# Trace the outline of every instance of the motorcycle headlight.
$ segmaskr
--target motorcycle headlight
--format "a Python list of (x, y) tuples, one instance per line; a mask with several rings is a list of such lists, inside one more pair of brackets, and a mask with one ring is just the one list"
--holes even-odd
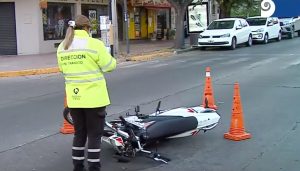
[(226, 33), (228, 34), (221, 35), (220, 38), (230, 37), (230, 33)]
[(257, 32), (264, 32), (264, 28), (262, 28), (257, 30), (255, 31)]

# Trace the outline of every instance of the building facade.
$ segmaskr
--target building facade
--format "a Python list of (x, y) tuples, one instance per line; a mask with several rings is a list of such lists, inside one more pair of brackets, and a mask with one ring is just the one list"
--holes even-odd
[[(128, 33), (129, 39), (133, 40), (142, 39), (153, 39), (151, 38), (159, 39), (163, 39), (167, 29), (171, 29), (171, 5), (165, 0), (127, 0), (127, 4), (129, 24)], [(124, 34), (125, 36), (124, 20), (123, 22), (124, 17), (123, 6), (122, 1), (118, 1), (120, 2), (118, 9), (118, 16), (119, 37), (120, 41), (125, 39)], [(123, 31), (120, 31), (120, 29), (123, 28)]]
[[(109, 13), (108, 6), (109, 0), (0, 0), (0, 55), (19, 55), (38, 54), (55, 52), (58, 45), (63, 39), (68, 26), (67, 24), (69, 20), (74, 20), (75, 16), (81, 14), (86, 15), (92, 22), (93, 27), (92, 32), (92, 36), (98, 38), (103, 37), (104, 32), (101, 28), (101, 22), (103, 18), (108, 17)], [(133, 40), (140, 39), (165, 39), (170, 31), (174, 30), (176, 18), (174, 8), (165, 0), (127, 0), (128, 18), (129, 24), (128, 33), (129, 39)], [(117, 0), (117, 5), (118, 35), (120, 41), (125, 40), (124, 6), (123, 0)], [(207, 11), (209, 21), (218, 18), (218, 9), (215, 0), (205, 0), (208, 6)]]
[(58, 45), (63, 39), (68, 26), (67, 24), (69, 20), (73, 20), (77, 14), (84, 14), (90, 18), (94, 27), (92, 32), (94, 37), (100, 37), (99, 24), (99, 17), (108, 15), (108, 0), (27, 0), (0, 0), (0, 55), (22, 55), (55, 52)]

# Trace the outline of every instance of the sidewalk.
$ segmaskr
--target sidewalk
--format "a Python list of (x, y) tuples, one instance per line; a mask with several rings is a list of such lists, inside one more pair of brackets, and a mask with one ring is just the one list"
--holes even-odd
[[(4, 56), (0, 56), (0, 77), (9, 77), (31, 75), (58, 73), (56, 54), (54, 53), (48, 53), (50, 54), (28, 55)], [(123, 63), (126, 61), (141, 61), (150, 60), (156, 57), (161, 56), (171, 56), (174, 52), (173, 45), (174, 47), (174, 41), (166, 40), (159, 40), (155, 41), (147, 40), (130, 40), (130, 52), (128, 56), (126, 53), (126, 42), (120, 42), (119, 47), (120, 53), (117, 59), (118, 63)], [(188, 40), (187, 38), (186, 42), (187, 44)]]

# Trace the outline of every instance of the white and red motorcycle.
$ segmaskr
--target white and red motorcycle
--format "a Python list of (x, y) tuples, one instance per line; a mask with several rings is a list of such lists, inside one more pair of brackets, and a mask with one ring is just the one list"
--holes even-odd
[[(129, 161), (134, 158), (137, 152), (141, 152), (154, 160), (166, 163), (171, 160), (155, 152), (149, 151), (144, 149), (145, 146), (163, 139), (168, 139), (184, 137), (196, 135), (199, 131), (203, 130), (205, 132), (214, 128), (218, 124), (220, 117), (216, 110), (208, 108), (199, 107), (181, 108), (177, 108), (169, 110), (160, 110), (160, 106), (161, 102), (159, 102), (155, 113), (147, 115), (143, 114), (140, 114), (139, 105), (135, 109), (135, 115), (131, 115), (126, 112), (126, 117), (120, 116), (118, 120), (106, 121), (106, 124), (102, 140), (112, 146), (116, 151), (116, 156), (119, 161)], [(64, 112), (64, 116), (67, 121), (72, 124), (72, 119), (68, 108), (65, 108)]]

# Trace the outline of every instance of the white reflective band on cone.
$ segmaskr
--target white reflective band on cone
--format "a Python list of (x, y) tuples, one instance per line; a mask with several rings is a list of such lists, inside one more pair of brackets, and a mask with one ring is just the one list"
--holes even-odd
[(84, 147), (72, 147), (73, 150), (84, 150), (86, 148)]
[(102, 150), (100, 149), (88, 149), (88, 152), (100, 152)]
[(75, 160), (84, 160), (86, 158), (82, 157), (76, 157), (72, 156), (72, 159)]
[(206, 77), (210, 77), (210, 75), (211, 77), (210, 72), (206, 72)]
[(100, 159), (89, 159), (86, 161), (91, 162), (100, 162)]

